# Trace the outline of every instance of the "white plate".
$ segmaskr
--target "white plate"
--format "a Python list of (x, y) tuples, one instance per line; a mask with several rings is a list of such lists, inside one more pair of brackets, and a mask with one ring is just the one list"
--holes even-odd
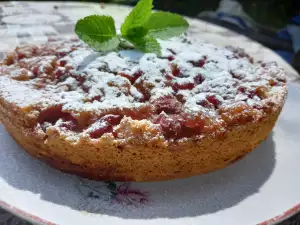
[[(117, 183), (93, 182), (59, 172), (32, 158), (23, 151), (7, 133), (3, 127), (0, 128), (0, 141), (1, 145), (0, 156), (0, 205), (12, 212), (28, 220), (43, 224), (75, 225), (124, 224), (146, 224), (153, 225), (169, 223), (168, 225), (196, 224), (249, 225), (257, 224), (275, 216), (282, 215), (264, 224), (277, 222), (299, 211), (300, 193), (300, 179), (298, 175), (300, 156), (299, 142), (300, 124), (300, 90), (298, 86), (290, 85), (288, 99), (278, 122), (268, 139), (242, 160), (220, 171), (192, 178), (164, 182), (142, 183)], [(292, 208), (288, 213), (283, 213)]]

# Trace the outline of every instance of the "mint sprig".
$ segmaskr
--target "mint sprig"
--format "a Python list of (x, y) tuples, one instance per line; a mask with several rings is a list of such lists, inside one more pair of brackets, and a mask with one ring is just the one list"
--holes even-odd
[(75, 27), (75, 31), (79, 38), (85, 42), (94, 49), (98, 51), (109, 51), (114, 49), (119, 46), (120, 41), (116, 34), (116, 31), (113, 18), (109, 16), (96, 15), (92, 15), (82, 19), (77, 22)]
[(132, 39), (127, 39), (132, 43), (134, 43), (135, 47), (143, 52), (148, 53), (154, 53), (158, 55), (162, 54), (161, 53), (161, 47), (158, 41), (153, 37), (149, 35), (147, 35), (140, 38), (139, 36), (138, 38), (132, 37)]
[(121, 27), (121, 32), (123, 36), (125, 36), (132, 35), (131, 33), (130, 35), (132, 29), (141, 29), (146, 23), (151, 15), (151, 13), (153, 6), (152, 4), (153, 0), (140, 0), (130, 13), (126, 18), (124, 22)]
[(178, 36), (185, 32), (189, 26), (188, 22), (181, 16), (173, 13), (167, 12), (155, 12), (151, 14), (151, 15), (145, 26), (149, 33), (154, 37), (162, 39), (167, 39), (176, 36)]
[(110, 51), (119, 48), (129, 47), (134, 47), (143, 52), (151, 52), (161, 55), (161, 47), (156, 38), (165, 39), (180, 35), (188, 29), (189, 25), (188, 23), (182, 16), (168, 12), (152, 12), (153, 0), (140, 0), (127, 17), (121, 27), (121, 35), (117, 34), (114, 21), (111, 16), (93, 15), (86, 17), (78, 21), (75, 27), (75, 31), (79, 38), (88, 44), (89, 46), (97, 51)]

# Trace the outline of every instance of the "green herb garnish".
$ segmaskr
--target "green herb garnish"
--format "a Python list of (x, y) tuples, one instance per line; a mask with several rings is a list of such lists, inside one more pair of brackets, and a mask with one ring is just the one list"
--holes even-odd
[(96, 15), (92, 15), (79, 20), (75, 27), (75, 31), (79, 38), (88, 44), (89, 46), (97, 51), (110, 51), (119, 48), (130, 48), (134, 47), (146, 53), (151, 52), (161, 55), (161, 48), (159, 43), (155, 38), (166, 39), (180, 35), (186, 31), (189, 25), (187, 21), (182, 16), (168, 12), (152, 12), (152, 4), (153, 0), (140, 0), (127, 17), (121, 27), (121, 35), (117, 34), (115, 27), (114, 19), (110, 16)]

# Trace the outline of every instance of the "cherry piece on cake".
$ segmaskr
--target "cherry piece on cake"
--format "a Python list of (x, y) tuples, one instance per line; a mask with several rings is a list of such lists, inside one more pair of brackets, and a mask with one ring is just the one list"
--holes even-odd
[(172, 55), (171, 55), (166, 58), (170, 61), (172, 61), (176, 58)]
[(233, 78), (241, 80), (243, 77), (240, 75), (232, 71), (230, 71), (230, 73)]
[(206, 98), (210, 103), (214, 105), (214, 107), (216, 107), (217, 108), (220, 104), (221, 103), (220, 100), (217, 99), (216, 96), (210, 95), (209, 94)]
[(171, 64), (171, 69), (173, 76), (178, 77), (180, 74), (180, 70), (178, 66), (179, 65), (173, 64)]
[(119, 124), (122, 118), (122, 116), (121, 115), (117, 115), (110, 114), (103, 116), (102, 119), (111, 125), (115, 125)]
[(40, 70), (38, 66), (34, 66), (32, 70), (32, 72), (34, 76), (38, 76), (40, 74)]
[(61, 111), (63, 110), (61, 105), (57, 105), (46, 109), (41, 112), (40, 113), (38, 120), (40, 124), (43, 124), (45, 122), (51, 123), (53, 125), (60, 119), (64, 121), (65, 122), (69, 122), (64, 125), (63, 126), (67, 128), (70, 127), (72, 130), (76, 128), (77, 126), (77, 122), (76, 120), (70, 113)]
[(203, 83), (203, 82), (205, 79), (203, 75), (201, 74), (199, 74), (194, 77), (194, 81), (197, 85)]
[(143, 72), (139, 70), (139, 71), (136, 72), (130, 75), (125, 73), (120, 73), (119, 75), (123, 77), (128, 79), (131, 83), (131, 84), (135, 83), (135, 82), (143, 73)]
[(65, 60), (60, 60), (59, 63), (60, 66), (63, 67), (67, 64), (67, 61)]
[(192, 90), (195, 86), (195, 84), (190, 82), (185, 82), (187, 83), (174, 83), (173, 86), (172, 86), (175, 91), (180, 90)]
[(100, 138), (103, 134), (108, 133), (112, 133), (113, 131), (113, 126), (119, 124), (122, 118), (122, 116), (118, 115), (109, 114), (104, 116), (99, 120), (97, 121), (93, 124), (91, 126), (89, 129), (88, 134), (89, 134), (91, 138)]
[(135, 83), (134, 85), (139, 92), (143, 95), (143, 97), (141, 101), (144, 102), (148, 101), (149, 100), (151, 95), (150, 94), (150, 88), (149, 88), (142, 82), (138, 83)]
[(160, 125), (163, 133), (166, 138), (176, 138), (179, 134), (180, 136), (182, 126), (180, 121), (175, 117), (175, 118), (164, 113), (161, 113), (153, 122)]
[(66, 74), (66, 71), (63, 67), (59, 68), (59, 67), (55, 70), (54, 75), (58, 80), (61, 76), (62, 76)]
[(167, 96), (163, 96), (159, 98), (154, 100), (153, 103), (156, 109), (156, 113), (158, 114), (162, 112), (168, 113), (169, 114), (173, 114), (180, 113), (181, 111), (182, 105), (174, 96), (168, 95)]
[(99, 123), (96, 122), (93, 126), (95, 126), (94, 130), (93, 130), (89, 132), (90, 137), (95, 139), (96, 138), (100, 138), (100, 137), (104, 135), (102, 134), (108, 133), (112, 133), (113, 129), (111, 125), (105, 122), (101, 123), (97, 122)]
[(204, 66), (207, 59), (207, 58), (205, 55), (202, 59), (195, 61), (188, 61), (193, 64), (193, 66), (197, 67), (201, 67), (200, 68)]

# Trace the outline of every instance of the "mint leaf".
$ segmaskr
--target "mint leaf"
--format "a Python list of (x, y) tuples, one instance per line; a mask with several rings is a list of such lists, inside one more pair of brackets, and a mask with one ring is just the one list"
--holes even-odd
[(123, 36), (131, 36), (133, 35), (129, 35), (131, 29), (138, 27), (143, 27), (144, 25), (148, 20), (151, 14), (151, 11), (153, 6), (152, 4), (153, 0), (140, 0), (130, 13), (126, 18), (124, 22), (121, 27), (121, 32)]
[(75, 31), (79, 37), (81, 39), (97, 51), (108, 51), (119, 48), (131, 48), (135, 47), (144, 52), (153, 52), (160, 56), (161, 52), (161, 47), (156, 38), (166, 39), (175, 36), (179, 35), (186, 31), (189, 25), (185, 19), (179, 15), (167, 12), (156, 12), (151, 14), (153, 0), (140, 0), (127, 17), (121, 27), (121, 35), (117, 35), (113, 18), (109, 16), (94, 15), (86, 17), (78, 21), (75, 27)]
[(148, 31), (145, 27), (135, 27), (130, 29), (129, 28), (127, 35), (127, 36), (131, 37), (129, 36), (136, 37), (140, 37), (147, 36), (145, 35), (149, 32)]
[(188, 29), (189, 25), (187, 21), (181, 16), (173, 13), (165, 12), (155, 12), (151, 14), (151, 15), (145, 26), (148, 30), (149, 34), (151, 34), (153, 37), (163, 39), (167, 39), (172, 37), (181, 35), (183, 33)]
[(129, 41), (134, 44), (136, 48), (146, 53), (154, 53), (158, 55), (161, 55), (161, 47), (157, 40), (153, 37), (149, 35), (147, 35), (143, 37), (134, 37), (128, 38)]
[(118, 36), (116, 35), (116, 31), (114, 21), (112, 17), (110, 16), (95, 15), (91, 15), (82, 19), (77, 22), (75, 27), (75, 31), (79, 38), (88, 44), (89, 46), (97, 51), (109, 51), (117, 48), (120, 42)]

